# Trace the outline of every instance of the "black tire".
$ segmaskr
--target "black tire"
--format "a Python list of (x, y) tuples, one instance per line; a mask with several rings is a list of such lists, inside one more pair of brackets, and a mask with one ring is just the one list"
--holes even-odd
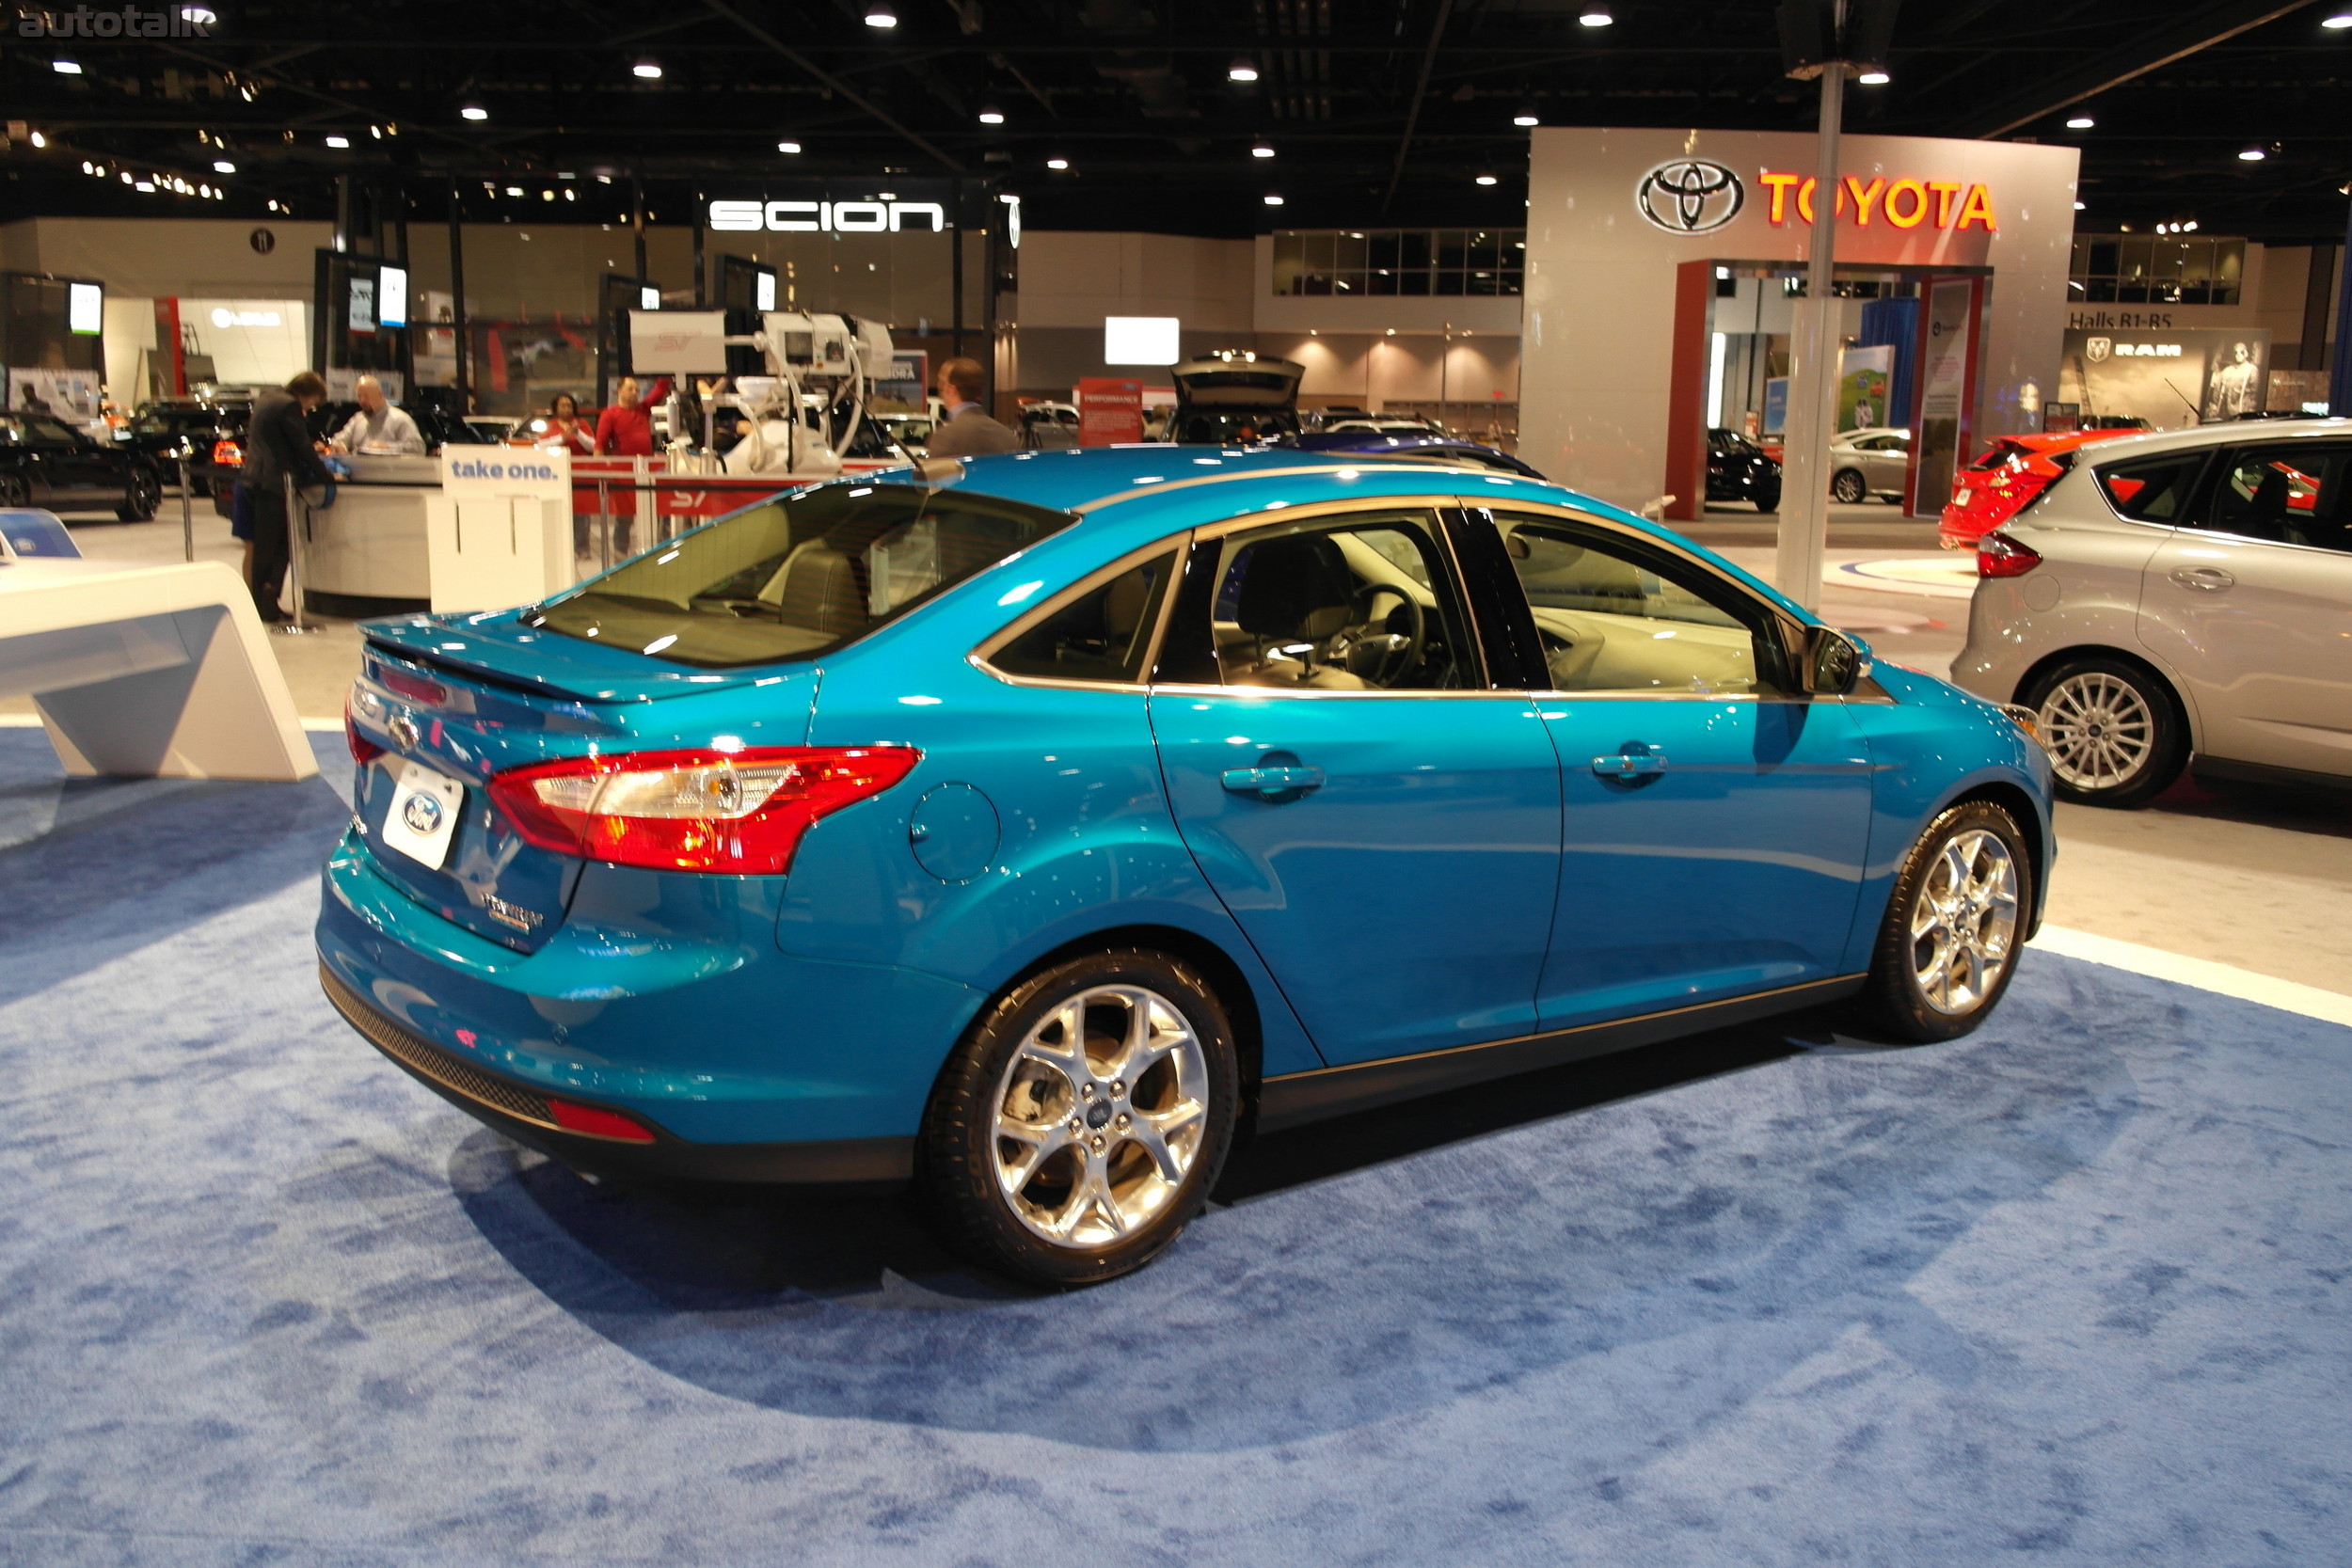
[(2137, 807), (2172, 785), (2188, 759), (2188, 737), (2185, 718), (2170, 686), (2143, 664), (2118, 657), (2090, 656), (2064, 661), (2032, 679), (2019, 700), (2036, 712), (2042, 744), (2050, 755), (2057, 793), (2067, 800), (2119, 809)]
[(0, 473), (0, 509), (21, 509), (30, 506), (29, 486), (22, 476), (11, 473)]
[[(1867, 1023), (1902, 1041), (1921, 1043), (1955, 1038), (1974, 1031), (1998, 1004), (2012, 977), (2034, 905), (2033, 864), (2023, 832), (2009, 812), (1987, 801), (1963, 801), (1939, 814), (1921, 833), (1896, 879), (1858, 1005)], [(1946, 848), (1951, 846), (1994, 893), (1973, 915), (1972, 895), (1947, 911), (1957, 876)], [(1955, 990), (1951, 977), (1962, 969), (1965, 958), (1971, 983)], [(1929, 974), (1946, 976), (1941, 990), (1922, 978), (1923, 962)]]
[[(945, 1242), (975, 1260), (1037, 1283), (1062, 1288), (1103, 1282), (1142, 1267), (1176, 1239), (1213, 1189), (1232, 1144), (1240, 1095), (1237, 1053), (1226, 1010), (1205, 977), (1183, 960), (1145, 948), (1118, 948), (1067, 959), (1016, 984), (983, 1011), (942, 1069), (926, 1113), (918, 1148), (920, 1193)], [(1169, 1009), (1198, 1055), (1174, 1043), (1131, 1084), (1113, 1076), (1111, 1033), (1135, 1018), (1103, 994), (1113, 990), (1143, 992)], [(1057, 1015), (1093, 992), (1084, 1022), (1084, 1085), (1027, 1049), (1048, 1052), (1069, 1037)], [(1168, 1181), (1143, 1138), (1161, 1119), (1172, 1130), (1160, 1143), (1182, 1166), (1179, 1180)], [(999, 1136), (999, 1110), (1040, 1133), (1035, 1139)], [(1147, 1042), (1177, 1038), (1158, 1032), (1158, 1014), (1146, 1015)], [(1172, 1152), (1188, 1136), (1188, 1156)], [(1123, 1210), (1138, 1211), (1130, 1229)], [(1064, 1227), (1066, 1240), (1044, 1233)]]
[(151, 520), (156, 515), (160, 502), (160, 483), (152, 472), (143, 468), (134, 468), (126, 478), (126, 494), (124, 502), (117, 511), (118, 519), (127, 522), (143, 522)]
[(1759, 513), (1767, 514), (1776, 512), (1782, 494), (1782, 483), (1777, 478), (1760, 483), (1755, 487), (1752, 497), (1755, 506)]
[(1834, 475), (1831, 485), (1832, 499), (1843, 504), (1858, 504), (1868, 500), (1867, 482), (1860, 471), (1849, 468), (1840, 470)]

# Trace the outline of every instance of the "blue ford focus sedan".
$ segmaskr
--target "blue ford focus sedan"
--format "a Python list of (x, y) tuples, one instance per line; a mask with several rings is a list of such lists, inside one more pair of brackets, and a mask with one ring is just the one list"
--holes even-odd
[(326, 867), (318, 944), (325, 990), (363, 1037), (429, 1087), (497, 1130), (590, 1173), (770, 1183), (917, 1181), (945, 1235), (990, 1264), (1050, 1284), (1112, 1278), (1165, 1248), (1201, 1204), (1236, 1137), (1740, 1021), (1848, 998), (1883, 1033), (1916, 1041), (1962, 1035), (1997, 1003), (2037, 919), (2051, 861), (2050, 775), (2038, 746), (2000, 709), (1928, 677), (1885, 665), (1735, 567), (1657, 526), (1544, 482), (1477, 469), (1210, 448), (1120, 449), (946, 461), (806, 489), (715, 521), (536, 607), (371, 624), (349, 713), (358, 810)]

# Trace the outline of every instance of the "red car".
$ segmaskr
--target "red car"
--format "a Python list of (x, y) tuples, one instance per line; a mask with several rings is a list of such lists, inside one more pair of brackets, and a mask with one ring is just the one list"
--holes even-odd
[(2003, 436), (1956, 478), (1952, 499), (1943, 511), (1938, 538), (1945, 548), (1974, 549), (1979, 540), (2024, 509), (2072, 466), (2075, 451), (2090, 442), (2145, 433), (2135, 429), (2104, 429), (2058, 434)]

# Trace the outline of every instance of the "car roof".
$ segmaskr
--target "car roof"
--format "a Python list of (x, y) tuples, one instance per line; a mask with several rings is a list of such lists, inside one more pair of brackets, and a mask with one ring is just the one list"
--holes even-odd
[(2305, 419), (2228, 421), (2161, 432), (2075, 432), (2084, 437), (2106, 437), (2098, 440), (2101, 459), (2212, 446), (2309, 439), (2314, 436), (2352, 436), (2352, 419), (2314, 417)]
[[(1143, 547), (1182, 528), (1353, 498), (1411, 499), (1476, 496), (1499, 504), (1515, 499), (1571, 506), (1630, 527), (1704, 557), (1805, 621), (1814, 619), (1753, 575), (1670, 530), (1597, 499), (1548, 482), (1475, 467), (1430, 463), (1349, 463), (1347, 453), (1322, 454), (1290, 448), (1243, 448), (1143, 443), (966, 458), (946, 485), (1081, 515), (1081, 522), (1023, 553), (1061, 558), (1065, 551), (1102, 562)], [(834, 483), (893, 480), (888, 470)]]

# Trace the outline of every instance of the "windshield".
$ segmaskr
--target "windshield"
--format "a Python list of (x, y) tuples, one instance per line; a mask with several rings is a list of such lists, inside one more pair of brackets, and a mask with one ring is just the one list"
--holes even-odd
[(1071, 515), (990, 497), (900, 484), (833, 484), (756, 506), (687, 534), (525, 617), (529, 624), (693, 666), (724, 667), (811, 657), (844, 645), (1073, 522)]

